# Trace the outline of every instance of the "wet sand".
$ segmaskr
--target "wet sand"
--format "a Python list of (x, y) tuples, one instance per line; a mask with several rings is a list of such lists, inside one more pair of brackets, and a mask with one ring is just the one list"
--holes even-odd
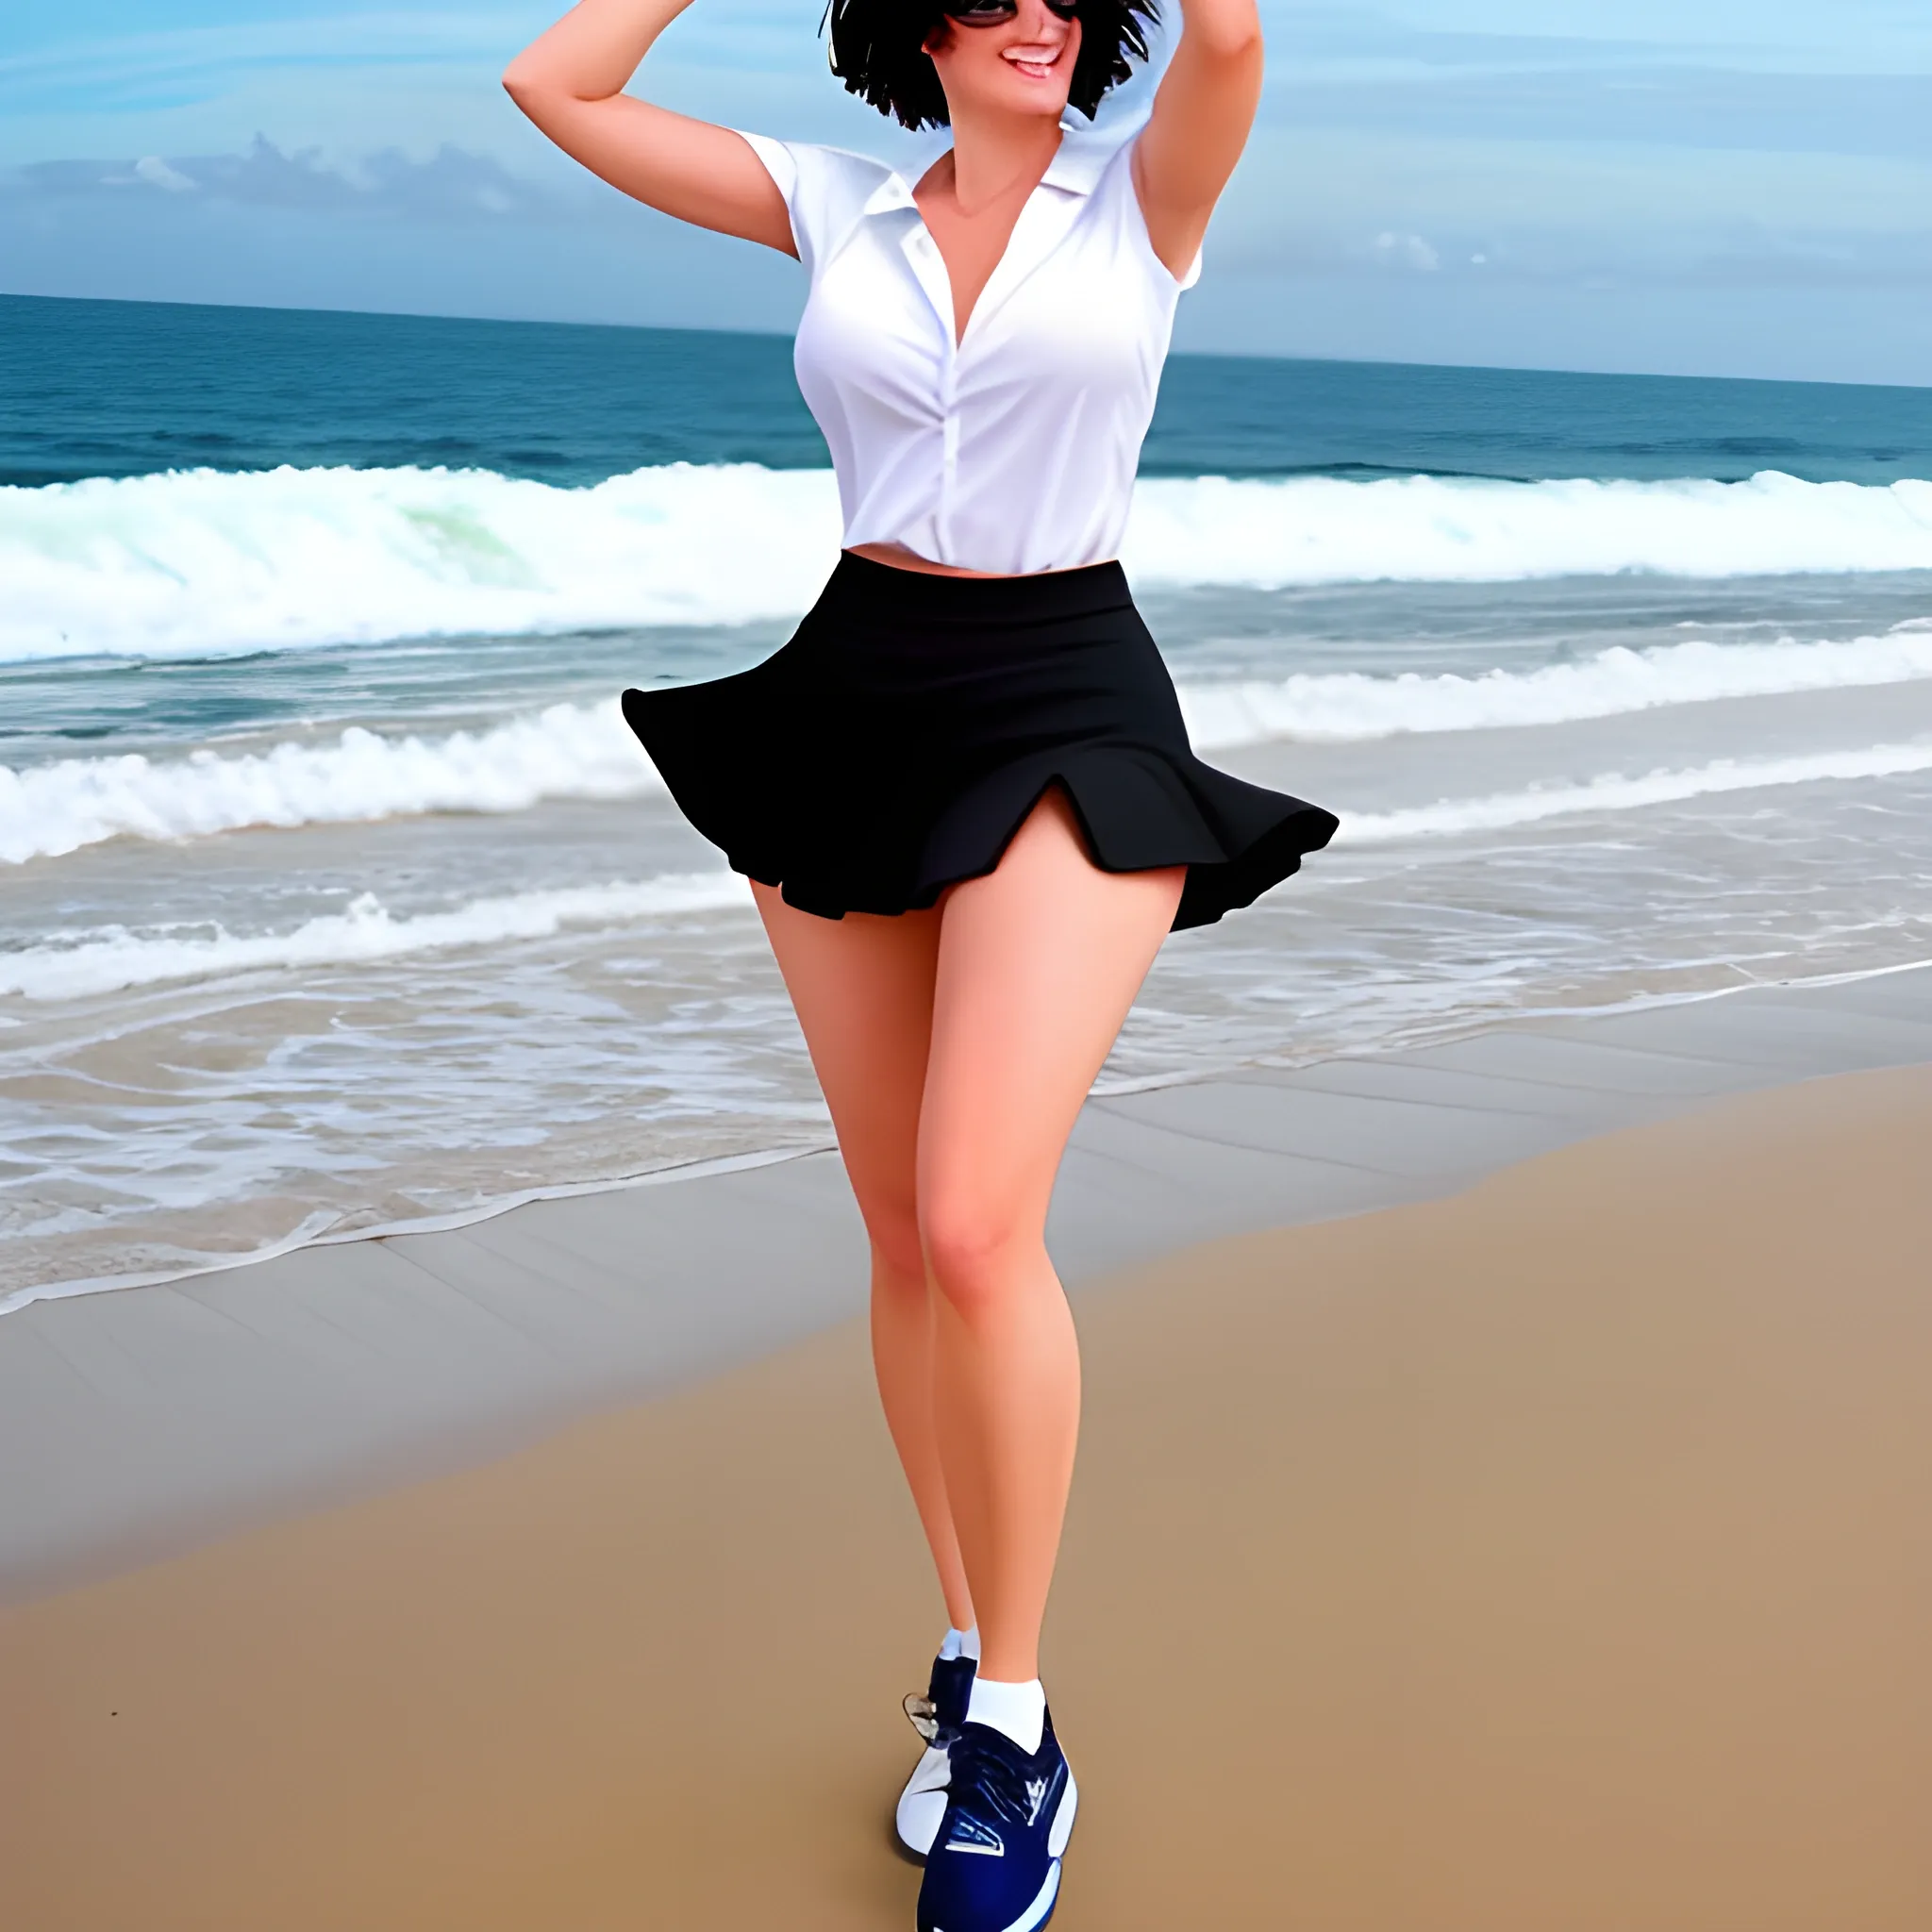
[[(1786, 1087), (1539, 1157), (1451, 1199), (1191, 1248), (1081, 1298), (1090, 1412), (1047, 1670), (1085, 1800), (1057, 1926), (1399, 1932), (1921, 1932), (1932, 1920), (1932, 1069)], [(886, 1813), (915, 1746), (896, 1700), (919, 1682), (941, 1620), (870, 1391), (861, 1332), (850, 1324), (695, 1387), (574, 1426), (505, 1460), (246, 1534), (0, 1615), (0, 1924), (35, 1932), (330, 1932), (351, 1927), (545, 1932), (909, 1926), (916, 1876), (886, 1849)]]

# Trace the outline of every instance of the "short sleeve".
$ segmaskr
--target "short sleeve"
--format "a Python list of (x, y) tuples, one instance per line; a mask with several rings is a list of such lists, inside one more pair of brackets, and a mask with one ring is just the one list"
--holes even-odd
[(798, 164), (791, 144), (762, 135), (737, 130), (758, 157), (779, 190), (789, 208), (794, 199), (798, 183)]
[(735, 129), (758, 156), (785, 200), (800, 261), (814, 277), (855, 226), (870, 200), (893, 175), (884, 163), (842, 150), (808, 143), (785, 142)]
[(807, 238), (801, 231), (796, 207), (799, 171), (795, 156), (788, 143), (761, 135), (735, 129), (765, 168), (785, 201), (797, 254), (801, 261), (809, 269), (811, 259)]

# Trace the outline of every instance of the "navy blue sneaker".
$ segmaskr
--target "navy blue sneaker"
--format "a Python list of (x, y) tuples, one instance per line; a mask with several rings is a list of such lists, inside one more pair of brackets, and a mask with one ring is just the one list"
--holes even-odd
[(945, 1812), (950, 1777), (950, 1749), (965, 1719), (976, 1665), (974, 1659), (962, 1657), (956, 1658), (935, 1657), (927, 1696), (908, 1695), (905, 1701), (906, 1713), (925, 1742), (922, 1756), (899, 1798), (895, 1813), (895, 1831), (901, 1850), (913, 1861), (923, 1863), (938, 1835)]
[(1039, 1751), (1029, 1756), (1002, 1732), (975, 1722), (963, 1724), (951, 1750), (951, 1784), (943, 1824), (928, 1857), (918, 1905), (917, 1932), (1032, 1932), (1048, 1922), (1055, 1908), (1064, 1852), (1077, 1809), (1077, 1790), (1048, 1716)]

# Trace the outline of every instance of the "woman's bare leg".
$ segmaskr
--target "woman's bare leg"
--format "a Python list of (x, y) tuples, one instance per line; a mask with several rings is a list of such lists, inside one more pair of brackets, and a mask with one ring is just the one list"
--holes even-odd
[(941, 1473), (934, 1422), (933, 1311), (916, 1214), (915, 1149), (927, 1055), (940, 931), (937, 910), (885, 918), (856, 914), (834, 922), (788, 907), (774, 889), (754, 886), (755, 893), (830, 1108), (844, 1161), (872, 1244), (871, 1341), (882, 1406), (931, 1549), (950, 1622), (970, 1630), (975, 1619)]
[(1038, 1642), (1071, 1479), (1079, 1410), (1079, 1362), (1071, 1314), (1043, 1244), (1045, 1218), (1058, 1167), (1079, 1108), (1171, 924), (1184, 882), (1184, 869), (1110, 875), (1092, 865), (1065, 799), (1056, 791), (1032, 813), (993, 874), (953, 889), (942, 907), (930, 1036), (918, 1135), (918, 1210), (926, 1260), (939, 1291), (935, 1312), (938, 1441), (946, 1495), (981, 1629), (981, 1675), (1001, 1682), (1027, 1682), (1038, 1675)]

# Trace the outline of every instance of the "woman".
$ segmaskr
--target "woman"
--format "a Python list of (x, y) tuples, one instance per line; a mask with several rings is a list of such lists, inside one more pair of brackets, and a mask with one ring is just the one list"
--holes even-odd
[(873, 1246), (873, 1351), (886, 1415), (929, 1542), (951, 1624), (924, 1707), (908, 1702), (930, 1740), (898, 1807), (900, 1838), (924, 1860), (921, 1932), (1022, 1932), (1051, 1915), (1077, 1798), (1039, 1684), (1037, 1649), (1074, 1455), (1080, 1376), (1073, 1321), (1042, 1241), (1050, 1191), (1074, 1121), (1165, 934), (1251, 902), (1334, 831), (1327, 812), (1220, 774), (1192, 758), (1170, 682), (1114, 561), (1178, 293), (1193, 280), (1208, 218), (1244, 144), (1262, 78), (1255, 0), (1183, 0), (1184, 28), (1143, 131), (1114, 147), (1062, 127), (1143, 59), (1156, 0), (832, 0), (831, 65), (847, 88), (908, 126), (951, 125), (954, 145), (912, 186), (877, 161), (701, 124), (621, 92), (683, 0), (587, 0), (513, 62), (505, 85), (547, 136), (611, 184), (670, 215), (798, 257), (812, 281), (795, 348), (798, 377), (835, 458), (845, 543), (824, 594), (786, 647), (749, 673), (701, 686), (625, 694), (625, 713), (689, 817), (749, 879), (804, 1031)]

